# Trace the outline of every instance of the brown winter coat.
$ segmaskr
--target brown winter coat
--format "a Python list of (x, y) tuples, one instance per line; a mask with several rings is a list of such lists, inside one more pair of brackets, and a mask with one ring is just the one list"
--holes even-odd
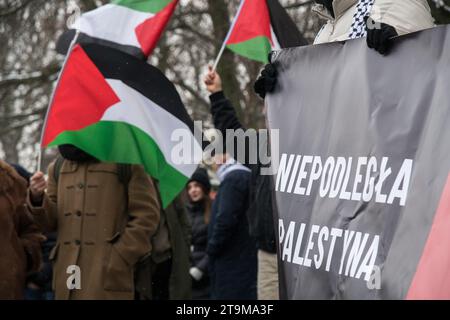
[[(134, 269), (137, 262), (151, 251), (150, 239), (159, 224), (159, 206), (153, 183), (141, 165), (133, 165), (128, 188), (128, 198), (123, 184), (118, 177), (118, 165), (111, 163), (79, 163), (65, 160), (61, 167), (58, 183), (55, 182), (54, 163), (49, 166), (48, 189), (41, 207), (35, 207), (29, 202), (33, 214), (49, 230), (57, 230), (57, 243), (49, 258), (54, 261), (53, 285), (56, 299), (134, 299)], [(79, 266), (81, 273), (81, 289), (69, 290), (67, 286), (68, 273), (67, 268), (72, 265)]]
[(40, 245), (42, 237), (36, 224), (34, 224), (31, 217), (25, 207), (26, 187), (26, 182), (15, 171), (15, 170), (4, 162), (0, 160), (0, 299), (22, 299), (25, 285), (26, 271), (38, 271), (41, 262)]

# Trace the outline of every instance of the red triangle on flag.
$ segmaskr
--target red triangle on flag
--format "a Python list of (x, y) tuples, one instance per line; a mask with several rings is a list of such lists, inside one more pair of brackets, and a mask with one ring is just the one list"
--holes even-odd
[(270, 28), (271, 24), (269, 12), (266, 0), (249, 0), (244, 2), (243, 6), (240, 12), (232, 33), (226, 44), (233, 44), (243, 42), (259, 36), (264, 36), (268, 38), (271, 43), (272, 41), (272, 37)]
[(163, 9), (154, 16), (146, 20), (142, 23), (136, 27), (135, 31), (138, 41), (145, 56), (149, 56), (155, 47), (165, 27), (173, 13), (179, 0), (174, 0)]
[(99, 121), (108, 108), (120, 101), (116, 94), (107, 82), (104, 77), (88, 56), (81, 46), (77, 44), (72, 51), (65, 66), (55, 93), (54, 99), (49, 112), (42, 144), (46, 146), (50, 143), (61, 133), (65, 131), (79, 130)]

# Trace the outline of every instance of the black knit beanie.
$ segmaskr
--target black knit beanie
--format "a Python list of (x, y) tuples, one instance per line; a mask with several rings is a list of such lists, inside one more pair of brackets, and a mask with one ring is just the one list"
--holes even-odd
[(199, 183), (204, 187), (206, 192), (209, 193), (211, 189), (211, 185), (210, 183), (208, 174), (206, 169), (202, 168), (198, 168), (194, 173), (190, 179), (189, 179), (188, 183), (195, 181)]

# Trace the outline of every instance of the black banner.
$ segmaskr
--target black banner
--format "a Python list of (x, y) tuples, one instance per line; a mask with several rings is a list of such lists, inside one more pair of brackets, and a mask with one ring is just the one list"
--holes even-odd
[(450, 27), (444, 26), (397, 38), (391, 55), (383, 56), (368, 48), (364, 39), (282, 50), (272, 58), (279, 64), (279, 89), (268, 97), (268, 118), (270, 129), (279, 129), (279, 167), (274, 177), (279, 243), (281, 298), (289, 299), (450, 299)]

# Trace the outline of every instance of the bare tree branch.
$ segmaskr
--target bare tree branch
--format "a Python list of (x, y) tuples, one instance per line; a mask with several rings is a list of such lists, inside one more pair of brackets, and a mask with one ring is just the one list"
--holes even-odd
[(3, 135), (12, 131), (20, 129), (30, 125), (36, 122), (41, 120), (41, 117), (37, 117), (30, 120), (20, 122), (20, 123), (10, 126), (7, 127), (0, 130), (0, 135)]
[(27, 84), (32, 83), (36, 81), (43, 80), (47, 79), (56, 73), (60, 70), (60, 65), (57, 61), (40, 70), (29, 73), (25, 75), (19, 75), (21, 74), (16, 75), (0, 76), (0, 87), (11, 85)]
[[(183, 16), (195, 16), (200, 15), (209, 14), (208, 10), (186, 10), (186, 11), (181, 12), (180, 17), (182, 13)], [(179, 16), (176, 17), (179, 18)]]
[(301, 3), (297, 3), (285, 6), (284, 8), (287, 9), (293, 9), (308, 5), (312, 4), (315, 1), (313, 0), (309, 0)]
[(26, 7), (28, 5), (35, 0), (25, 0), (18, 5), (14, 7), (11, 7), (5, 10), (0, 12), (0, 17), (11, 15)]
[(208, 108), (209, 108), (209, 103), (194, 89), (188, 85), (183, 81), (178, 79), (173, 82), (174, 84), (178, 85), (185, 90), (195, 97), (195, 98), (203, 107)]
[(80, 0), (81, 4), (82, 2), (84, 6), (86, 11), (88, 11), (94, 9), (98, 7), (95, 0)]
[(41, 108), (32, 112), (21, 114), (16, 114), (10, 115), (0, 116), (0, 121), (5, 121), (18, 120), (30, 117), (30, 116), (34, 116), (43, 114), (46, 110), (46, 108)]
[(182, 80), (183, 78), (179, 73), (179, 72), (174, 69), (170, 66), (168, 66), (168, 69), (176, 75), (176, 79), (172, 81), (174, 82), (173, 83), (179, 86), (190, 93), (190, 94), (194, 96), (198, 102), (206, 108), (208, 109), (209, 107), (209, 102), (204, 99), (198, 92), (198, 91), (188, 85)]
[(168, 30), (175, 31), (178, 29), (182, 30), (183, 32), (187, 31), (197, 36), (202, 39), (208, 43), (212, 42), (221, 44), (218, 40), (200, 32), (189, 25), (183, 22), (181, 22), (177, 24), (174, 24), (167, 29)]

